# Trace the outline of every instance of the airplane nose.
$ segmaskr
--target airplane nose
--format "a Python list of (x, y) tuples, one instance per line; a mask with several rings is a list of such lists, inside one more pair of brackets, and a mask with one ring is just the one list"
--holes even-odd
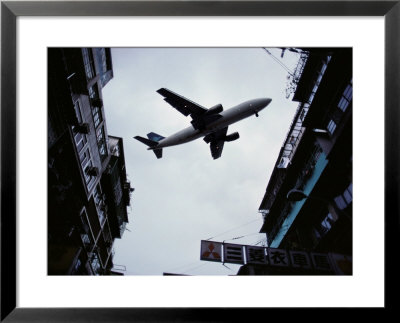
[(267, 106), (269, 105), (272, 100), (273, 99), (267, 98), (261, 98), (263, 99), (259, 99), (258, 106), (259, 106), (259, 110), (263, 109)]

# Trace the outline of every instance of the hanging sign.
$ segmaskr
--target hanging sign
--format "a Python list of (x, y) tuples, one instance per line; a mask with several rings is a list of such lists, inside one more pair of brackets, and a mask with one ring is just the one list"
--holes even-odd
[(201, 260), (214, 261), (221, 262), (222, 260), (222, 244), (223, 243), (210, 241), (202, 240), (201, 243), (201, 253), (200, 258)]
[(223, 246), (224, 262), (229, 263), (244, 264), (244, 260), (243, 247), (242, 245), (234, 244), (223, 244)]
[(300, 270), (316, 270), (319, 272), (334, 273), (338, 275), (351, 275), (352, 271), (352, 257), (340, 254), (330, 253), (309, 252), (298, 250), (289, 250), (277, 248), (262, 247), (237, 244), (229, 244), (220, 242), (201, 240), (201, 251), (200, 260), (228, 263), (239, 264), (264, 265), (277, 267), (296, 268)]
[(250, 246), (245, 246), (247, 263), (250, 264), (263, 264), (263, 265), (267, 264), (266, 251), (264, 247)]

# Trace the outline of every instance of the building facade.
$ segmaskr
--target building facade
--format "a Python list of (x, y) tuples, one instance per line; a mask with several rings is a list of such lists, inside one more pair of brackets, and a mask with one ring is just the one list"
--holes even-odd
[[(263, 216), (264, 221), (260, 232), (266, 233), (268, 247), (290, 250), (301, 250), (309, 252), (332, 253), (347, 255), (350, 260), (352, 256), (352, 87), (352, 50), (348, 48), (303, 48), (297, 50), (301, 55), (299, 72), (292, 100), (299, 103), (296, 113), (273, 170), (259, 209)], [(343, 272), (351, 274), (351, 267), (346, 263)]]
[(111, 50), (107, 48), (48, 48), (48, 275), (103, 275), (112, 273), (113, 245), (115, 238), (121, 238), (128, 220), (128, 208), (133, 189), (126, 175), (123, 138), (108, 136), (101, 90), (113, 77)]

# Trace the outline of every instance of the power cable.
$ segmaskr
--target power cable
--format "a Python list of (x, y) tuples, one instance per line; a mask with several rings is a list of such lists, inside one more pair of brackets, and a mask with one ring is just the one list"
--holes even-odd
[(254, 246), (255, 244), (255, 246), (259, 244), (267, 242), (266, 241), (266, 239), (262, 239), (258, 241), (253, 244)]
[(234, 271), (234, 270), (230, 268), (223, 263), (222, 264), (222, 265), (232, 271)]
[(293, 73), (290, 70), (290, 69), (277, 58), (267, 49), (265, 48), (263, 48), (271, 57), (273, 59), (282, 67), (293, 77), (294, 77)]
[(172, 269), (168, 270), (168, 272), (173, 272), (178, 270), (176, 269), (179, 269), (194, 265), (194, 264), (198, 263), (198, 259), (197, 261), (189, 263), (189, 264), (179, 266)]
[(222, 233), (216, 235), (205, 240), (207, 241), (214, 238), (224, 234), (232, 231), (242, 227), (251, 223), (256, 222), (254, 221), (258, 221), (261, 219), (256, 219), (254, 220), (249, 222), (234, 228), (226, 231)]
[(188, 273), (186, 272), (202, 267), (208, 263), (207, 262), (200, 264), (200, 265), (193, 268), (190, 268), (180, 274)]
[(253, 235), (260, 234), (258, 231), (257, 233), (253, 233), (242, 236), (236, 237), (230, 239), (226, 239), (223, 241), (235, 240), (239, 239)]

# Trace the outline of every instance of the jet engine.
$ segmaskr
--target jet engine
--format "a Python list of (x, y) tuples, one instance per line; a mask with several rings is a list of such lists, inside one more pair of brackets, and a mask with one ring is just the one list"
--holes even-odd
[(234, 133), (227, 135), (224, 140), (227, 142), (229, 142), (239, 139), (239, 137), (240, 137), (238, 132), (234, 132)]
[(223, 107), (222, 104), (218, 104), (214, 106), (207, 110), (205, 114), (208, 115), (217, 114), (223, 111)]

